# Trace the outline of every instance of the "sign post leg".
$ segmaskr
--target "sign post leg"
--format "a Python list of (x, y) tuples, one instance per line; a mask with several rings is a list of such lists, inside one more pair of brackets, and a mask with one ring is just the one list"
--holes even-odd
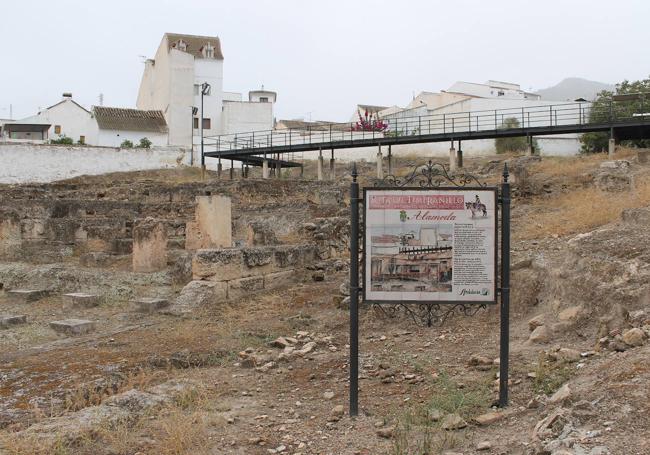
[(509, 309), (510, 255), (510, 188), (508, 168), (506, 163), (503, 173), (503, 182), (501, 186), (501, 201), (502, 207), (501, 216), (502, 220), (501, 259), (501, 279), (500, 334), (500, 366), (499, 389), (499, 406), (504, 408), (508, 404), (509, 340)]
[(352, 181), (350, 189), (351, 225), (350, 250), (350, 346), (349, 372), (350, 376), (349, 381), (350, 393), (349, 416), (358, 416), (358, 306), (359, 276), (358, 272), (359, 264), (359, 186), (357, 180), (357, 175), (356, 163), (353, 163), (352, 174)]

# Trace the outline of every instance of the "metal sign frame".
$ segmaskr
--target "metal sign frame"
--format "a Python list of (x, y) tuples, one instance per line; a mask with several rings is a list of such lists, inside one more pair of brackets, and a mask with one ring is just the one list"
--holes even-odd
[[(362, 267), (362, 292), (363, 302), (371, 304), (390, 304), (409, 305), (413, 304), (452, 305), (474, 304), (485, 305), (496, 305), (498, 286), (497, 280), (498, 274), (498, 229), (499, 225), (498, 220), (498, 188), (494, 186), (465, 186), (461, 187), (451, 186), (417, 187), (376, 186), (369, 188), (363, 188), (363, 196), (362, 200), (363, 212), (363, 224), (364, 228), (362, 231), (363, 258)], [(366, 216), (368, 209), (368, 198), (369, 192), (378, 191), (435, 191), (481, 191), (494, 193), (494, 232), (495, 236), (494, 243), (494, 281), (492, 291), (492, 301), (482, 300), (406, 300), (401, 302), (394, 300), (386, 300), (368, 299), (367, 296), (366, 282), (367, 276), (366, 264), (368, 252), (366, 250), (367, 237), (366, 236), (368, 228)]]
[[(508, 403), (509, 341), (510, 249), (510, 193), (509, 172), (506, 162), (502, 176), (502, 182), (496, 192), (501, 217), (500, 230), (498, 220), (496, 236), (500, 234), (501, 254), (496, 257), (495, 264), (500, 262), (500, 274), (495, 280), (498, 284), (497, 288), (500, 304), (500, 366), (499, 389), (499, 406), (505, 407)], [(358, 416), (358, 406), (359, 314), (359, 291), (365, 296), (365, 290), (359, 286), (359, 258), (362, 253), (359, 247), (360, 234), (359, 211), (360, 204), (365, 202), (365, 192), (363, 199), (359, 197), (358, 175), (355, 162), (353, 164), (350, 191), (350, 310), (350, 352), (349, 374), (350, 393), (349, 412), (350, 416)], [(470, 174), (452, 174), (444, 165), (430, 162), (426, 165), (416, 166), (404, 179), (390, 175), (380, 181), (376, 187), (382, 187), (410, 189), (414, 186), (423, 189), (437, 189), (444, 188), (444, 184), (456, 189), (471, 189), (491, 190), (495, 187), (489, 187)], [(391, 301), (376, 303), (394, 306), (401, 305), (406, 309), (419, 306), (424, 308), (429, 318), (430, 325), (432, 311), (446, 305), (452, 308), (445, 313), (443, 320), (458, 307), (462, 314), (469, 315), (488, 305), (484, 302), (455, 302), (451, 305), (437, 301), (416, 304), (410, 303), (406, 304)], [(365, 249), (365, 233), (363, 237)]]

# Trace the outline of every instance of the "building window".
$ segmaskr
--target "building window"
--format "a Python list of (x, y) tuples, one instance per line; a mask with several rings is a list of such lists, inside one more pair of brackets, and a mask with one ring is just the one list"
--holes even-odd
[(260, 97), (259, 100), (261, 102), (267, 103), (269, 101), (268, 98), (269, 97)]
[(84, 135), (80, 135), (79, 140), (79, 144), (85, 144), (85, 137)]
[(204, 58), (214, 58), (214, 48), (210, 43), (206, 43), (201, 50)]
[(54, 133), (57, 134), (61, 134), (61, 126), (59, 125), (55, 125), (54, 129)]
[(503, 96), (505, 95), (504, 91), (500, 90), (501, 91), (498, 91), (497, 95), (499, 96)]
[(172, 47), (184, 52), (187, 51), (187, 43), (181, 39), (176, 42), (172, 44)]
[[(203, 121), (203, 129), (211, 129), (211, 119), (209, 118), (204, 118)], [(195, 129), (199, 129), (199, 118), (195, 117), (193, 119), (193, 128)]]

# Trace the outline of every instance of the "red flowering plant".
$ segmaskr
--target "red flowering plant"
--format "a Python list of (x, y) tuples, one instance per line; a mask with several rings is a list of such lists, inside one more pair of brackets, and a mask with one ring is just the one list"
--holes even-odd
[(388, 130), (389, 124), (380, 119), (378, 114), (376, 112), (374, 115), (370, 113), (366, 110), (363, 117), (358, 109), (358, 115), (359, 119), (356, 123), (352, 125), (352, 131), (376, 131), (380, 132)]

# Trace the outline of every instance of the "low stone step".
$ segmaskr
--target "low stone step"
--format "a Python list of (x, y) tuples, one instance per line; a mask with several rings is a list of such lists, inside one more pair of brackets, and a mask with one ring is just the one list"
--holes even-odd
[(0, 315), (0, 328), (5, 329), (15, 325), (25, 324), (27, 322), (26, 315)]
[(14, 289), (7, 292), (7, 295), (11, 300), (24, 303), (37, 301), (47, 296), (49, 291), (41, 289)]
[(151, 313), (167, 307), (170, 303), (168, 299), (160, 298), (141, 298), (132, 301), (136, 308), (136, 311), (143, 313)]
[(89, 333), (95, 330), (96, 324), (94, 321), (85, 320), (77, 319), (67, 319), (65, 320), (53, 321), (49, 324), (52, 329), (59, 333), (70, 335), (81, 335)]
[(71, 293), (67, 294), (63, 294), (67, 302), (75, 307), (80, 307), (89, 308), (97, 306), (101, 303), (101, 297), (97, 295), (88, 294), (84, 293)]

